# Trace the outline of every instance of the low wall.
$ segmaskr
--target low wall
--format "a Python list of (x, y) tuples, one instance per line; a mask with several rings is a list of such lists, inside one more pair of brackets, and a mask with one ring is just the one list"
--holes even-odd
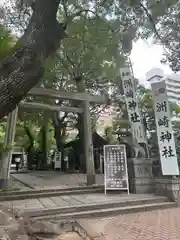
[(170, 200), (173, 201), (177, 202), (178, 206), (180, 205), (180, 178), (172, 177), (162, 177), (160, 178), (156, 178), (155, 181), (156, 191), (155, 191), (157, 195), (161, 195), (169, 197)]
[(130, 158), (132, 159), (128, 159), (128, 168), (129, 180), (130, 192), (133, 193), (151, 193), (155, 192), (154, 180), (152, 172), (152, 169), (153, 159), (142, 158), (136, 159), (138, 158)]

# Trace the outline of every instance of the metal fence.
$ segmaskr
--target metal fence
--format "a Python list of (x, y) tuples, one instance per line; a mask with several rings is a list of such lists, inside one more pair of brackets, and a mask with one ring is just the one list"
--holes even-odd
[[(94, 162), (95, 168), (97, 172), (102, 173), (104, 172), (104, 155), (103, 148), (93, 148), (94, 158)], [(161, 165), (159, 160), (154, 160), (152, 165), (152, 169), (153, 177), (158, 177), (162, 176)]]
[(94, 159), (94, 163), (96, 171), (102, 174), (103, 172), (104, 174), (104, 154), (103, 150), (104, 152), (103, 148), (93, 148)]
[(162, 176), (161, 165), (159, 160), (154, 160), (152, 166), (152, 171), (153, 177), (158, 177)]

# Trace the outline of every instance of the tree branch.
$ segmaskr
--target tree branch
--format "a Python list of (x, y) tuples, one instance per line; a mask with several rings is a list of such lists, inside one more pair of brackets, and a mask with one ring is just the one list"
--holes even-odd
[(62, 0), (62, 3), (65, 14), (67, 20), (68, 17), (68, 13), (66, 4), (66, 0)]
[(149, 12), (147, 8), (141, 3), (140, 4), (140, 5), (144, 11), (149, 20), (153, 27), (155, 35), (159, 38), (160, 41), (162, 41), (162, 39), (156, 28), (156, 24), (155, 24), (151, 14)]
[(109, 25), (108, 21), (107, 21), (103, 18), (98, 15), (97, 12), (94, 11), (89, 9), (80, 9), (80, 10), (68, 17), (65, 22), (65, 26), (69, 26), (67, 25), (69, 24), (77, 17), (82, 16), (83, 12), (84, 13), (87, 15), (89, 13), (91, 13), (92, 14), (98, 18), (99, 18), (105, 22), (108, 26), (111, 31), (114, 32), (114, 31), (110, 25)]
[(68, 66), (68, 64), (66, 64), (64, 60), (59, 53), (56, 53), (56, 57), (61, 60), (61, 62), (66, 69), (70, 75), (71, 77), (73, 75)]
[(40, 81), (44, 74), (44, 64), (47, 57), (55, 53), (59, 46), (60, 40), (66, 36), (64, 26), (58, 22), (56, 18), (57, 11), (61, 0), (36, 0), (34, 6), (34, 10), (31, 18), (23, 36), (18, 42), (14, 50), (13, 54), (4, 59), (3, 63), (1, 64), (0, 71), (0, 118), (2, 118), (14, 109), (15, 109), (18, 103), (27, 95), (28, 91)]

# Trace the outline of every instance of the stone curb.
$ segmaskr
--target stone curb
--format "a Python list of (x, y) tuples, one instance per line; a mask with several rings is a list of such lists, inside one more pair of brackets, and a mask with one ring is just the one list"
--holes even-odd
[(61, 220), (62, 219), (66, 220), (75, 219), (83, 219), (91, 217), (100, 217), (115, 216), (121, 214), (125, 214), (143, 212), (156, 210), (163, 209), (171, 209), (177, 207), (177, 204), (172, 202), (168, 203), (150, 204), (143, 205), (140, 205), (124, 207), (111, 208), (103, 209), (88, 210), (79, 212), (67, 213), (58, 214), (54, 215), (35, 217), (34, 219), (38, 220), (39, 221), (50, 221), (57, 222)]
[(89, 194), (92, 193), (102, 193), (103, 191), (103, 189), (101, 188), (94, 188), (90, 189), (68, 190), (70, 189), (64, 191), (63, 189), (59, 190), (46, 192), (36, 193), (36, 191), (31, 192), (28, 194), (24, 194), (24, 196), (21, 192), (19, 195), (18, 191), (16, 194), (11, 194), (13, 195), (8, 194), (0, 195), (0, 202), (3, 201), (7, 201), (20, 200), (29, 199), (44, 198), (56, 196), (73, 195)]
[(15, 190), (14, 189), (12, 190), (0, 192), (0, 196), (4, 195), (4, 194), (8, 196), (9, 194), (9, 196), (14, 195), (18, 195), (33, 194), (46, 193), (50, 192), (54, 192), (61, 191), (63, 192), (82, 190), (80, 191), (87, 190), (85, 191), (89, 190), (100, 189), (104, 190), (104, 186), (102, 185), (94, 185), (92, 186), (85, 186), (73, 187), (61, 188), (57, 188), (49, 189), (51, 188), (44, 189), (28, 190), (24, 190), (20, 191), (19, 189)]
[(87, 238), (87, 240), (92, 240), (90, 239), (97, 240), (105, 240), (105, 235), (102, 233), (96, 230), (92, 226), (88, 224), (86, 220), (80, 220), (76, 221), (76, 227), (79, 228), (80, 232), (82, 232), (84, 236), (85, 235)]
[(21, 180), (13, 175), (13, 173), (11, 173), (11, 177), (17, 181), (18, 181), (25, 186), (31, 189), (34, 189), (32, 186)]
[[(74, 232), (78, 233), (79, 236), (84, 240), (105, 240), (105, 238), (101, 235), (100, 237), (99, 234), (96, 232), (95, 234), (95, 230), (93, 235), (90, 231), (93, 231), (93, 228), (90, 229), (88, 225), (87, 227), (87, 224), (84, 223), (79, 221), (76, 221), (74, 224), (73, 228)], [(94, 237), (95, 236), (97, 237)]]
[(27, 213), (29, 217), (35, 217), (33, 218), (39, 217), (48, 216), (66, 213), (71, 213), (85, 211), (97, 210), (111, 208), (123, 207), (130, 206), (141, 205), (155, 203), (162, 203), (169, 202), (168, 198), (164, 197), (157, 197), (159, 198), (154, 197), (154, 198), (134, 199), (130, 200), (118, 201), (112, 201), (105, 203), (102, 202), (98, 203), (86, 204), (82, 204), (78, 205), (61, 207), (45, 209), (41, 210), (37, 210), (33, 211), (33, 210), (26, 211), (26, 215)]

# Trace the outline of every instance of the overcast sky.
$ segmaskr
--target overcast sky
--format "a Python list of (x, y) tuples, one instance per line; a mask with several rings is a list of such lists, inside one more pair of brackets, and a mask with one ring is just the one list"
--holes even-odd
[(138, 40), (133, 46), (132, 52), (131, 55), (131, 59), (135, 76), (139, 79), (141, 83), (144, 83), (145, 81), (145, 74), (150, 70), (153, 68), (159, 68), (163, 69), (164, 73), (168, 74), (173, 72), (171, 70), (168, 65), (161, 64), (160, 60), (162, 59), (163, 55), (163, 50), (162, 46), (149, 44), (146, 41), (142, 40)]

